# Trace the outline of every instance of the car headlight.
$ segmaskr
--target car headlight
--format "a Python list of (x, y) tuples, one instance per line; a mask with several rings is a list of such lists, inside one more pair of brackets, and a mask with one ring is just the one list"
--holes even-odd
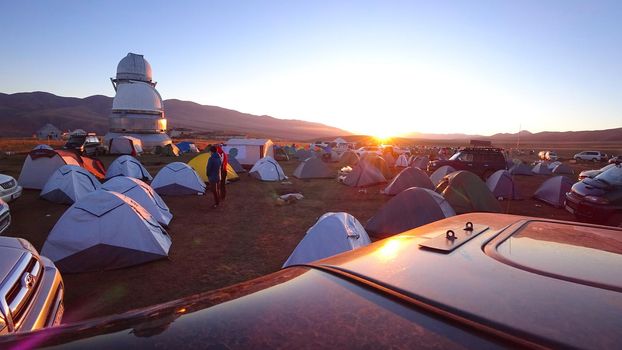
[(609, 202), (606, 198), (594, 196), (588, 196), (584, 197), (584, 199), (589, 202), (596, 204), (606, 205), (610, 203)]

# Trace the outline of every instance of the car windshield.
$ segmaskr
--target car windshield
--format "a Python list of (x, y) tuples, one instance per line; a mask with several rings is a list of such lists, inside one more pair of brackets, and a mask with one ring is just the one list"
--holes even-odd
[(457, 152), (459, 153), (456, 153), (449, 158), (449, 160), (456, 160), (460, 157), (461, 153), (462, 152)]
[(82, 145), (84, 142), (86, 138), (86, 136), (71, 136), (67, 143), (67, 145)]
[(599, 180), (612, 186), (622, 186), (622, 166), (614, 166), (595, 177), (595, 180)]
[(458, 160), (462, 161), (469, 162), (473, 161), (473, 154), (469, 153), (468, 153), (459, 152), (455, 154), (448, 160)]

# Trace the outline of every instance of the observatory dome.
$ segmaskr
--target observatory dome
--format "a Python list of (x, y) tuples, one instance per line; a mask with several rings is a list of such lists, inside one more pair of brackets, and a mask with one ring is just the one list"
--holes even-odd
[(112, 108), (113, 112), (116, 110), (141, 111), (156, 112), (161, 113), (163, 110), (162, 98), (154, 87), (148, 83), (132, 81), (130, 82), (118, 85), (116, 94), (113, 100), (113, 104)]
[(150, 65), (146, 59), (144, 59), (143, 55), (140, 55), (132, 53), (128, 53), (128, 55), (121, 60), (117, 66), (117, 70), (116, 79), (123, 80), (136, 80), (150, 82), (152, 81), (152, 70)]

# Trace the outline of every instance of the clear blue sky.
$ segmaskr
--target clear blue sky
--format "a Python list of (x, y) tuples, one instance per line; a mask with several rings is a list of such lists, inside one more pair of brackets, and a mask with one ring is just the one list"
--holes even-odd
[(412, 131), (443, 133), (461, 132), (486, 134), (518, 131), (519, 126), (530, 131), (603, 129), (622, 126), (622, 1), (318, 1), (0, 1), (0, 92), (46, 91), (65, 96), (114, 95), (108, 78), (114, 75), (118, 61), (129, 52), (143, 53), (152, 66), (161, 96), (230, 108), (251, 113), (322, 122), (356, 132), (386, 135)]

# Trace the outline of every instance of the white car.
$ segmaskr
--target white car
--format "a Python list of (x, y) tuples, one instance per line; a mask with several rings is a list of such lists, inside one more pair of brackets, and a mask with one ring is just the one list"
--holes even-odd
[(575, 154), (573, 158), (578, 161), (582, 160), (583, 161), (594, 161), (592, 162), (602, 161), (606, 160), (606, 155), (603, 153), (599, 151), (584, 151), (579, 153)]
[(553, 161), (557, 161), (558, 159), (558, 155), (553, 151), (547, 151), (545, 156), (546, 160)]
[(12, 177), (8, 175), (0, 174), (0, 199), (6, 202), (9, 202), (21, 196), (22, 192), (22, 187), (18, 185), (18, 182)]
[(10, 214), (9, 205), (1, 199), (0, 200), (0, 234), (2, 234), (9, 226), (11, 222), (11, 218)]

